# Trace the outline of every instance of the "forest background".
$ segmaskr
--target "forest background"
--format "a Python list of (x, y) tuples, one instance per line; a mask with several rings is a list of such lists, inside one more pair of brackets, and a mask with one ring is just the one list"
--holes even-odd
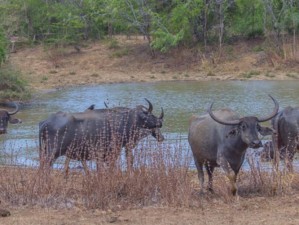
[[(121, 35), (131, 38), (135, 36), (143, 35), (148, 61), (159, 58), (183, 57), (183, 53), (188, 50), (191, 61), (206, 62), (216, 65), (232, 57), (238, 58), (238, 52), (234, 52), (234, 48), (239, 48), (238, 43), (258, 40), (258, 45), (251, 46), (250, 52), (263, 53), (257, 61), (265, 61), (271, 66), (284, 65), (283, 69), (296, 67), (299, 59), (298, 46), (299, 12), (299, 2), (294, 0), (146, 0), (9, 0), (0, 0), (0, 59), (1, 99), (22, 99), (31, 98), (25, 87), (31, 84), (21, 75), (25, 71), (14, 64), (13, 53), (25, 46), (28, 47), (43, 46), (45, 52), (53, 49), (60, 50), (72, 46), (78, 53), (91, 42), (108, 43), (110, 52), (118, 48), (120, 44), (116, 36)], [(117, 57), (126, 57), (132, 53), (128, 47), (120, 49), (113, 54)], [(250, 78), (256, 76), (256, 71), (246, 71), (242, 78)], [(48, 56), (48, 60), (57, 61), (57, 54)], [(297, 74), (288, 73), (286, 78), (297, 78)], [(266, 77), (275, 79), (275, 75), (267, 73)], [(206, 71), (211, 77), (215, 75), (213, 71)], [(134, 56), (138, 60), (138, 52)], [(185, 75), (185, 80), (190, 75)], [(42, 79), (46, 80), (45, 75)]]

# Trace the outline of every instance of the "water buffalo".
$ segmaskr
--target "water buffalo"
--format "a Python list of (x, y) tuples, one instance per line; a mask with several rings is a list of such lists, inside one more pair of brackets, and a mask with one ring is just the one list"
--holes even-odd
[(153, 107), (151, 103), (146, 99), (149, 105), (148, 109), (144, 106), (140, 105), (132, 109), (123, 107), (119, 107), (106, 109), (94, 109), (94, 106), (89, 107), (85, 112), (77, 113), (69, 113), (59, 112), (52, 115), (45, 121), (40, 122), (39, 136), (40, 138), (40, 155), (41, 163), (47, 163), (50, 167), (59, 156), (67, 155), (67, 162), (71, 159), (81, 160), (85, 170), (87, 173), (86, 160), (95, 159), (99, 169), (99, 162), (112, 158), (116, 159), (119, 155), (122, 147), (130, 148), (135, 146), (140, 139), (146, 132), (147, 136), (150, 132), (153, 136), (157, 135), (158, 140), (162, 140), (163, 136), (156, 133), (157, 129), (162, 127), (163, 117), (164, 115), (163, 110), (159, 118), (152, 114)]
[[(125, 148), (125, 152), (127, 165), (127, 169), (130, 170), (133, 168), (134, 157), (133, 156), (133, 150), (136, 146), (140, 140), (150, 135), (155, 138), (158, 142), (162, 142), (164, 139), (164, 137), (160, 129), (161, 128), (155, 127), (157, 128), (149, 129), (144, 129), (144, 128), (136, 130), (136, 135), (132, 136), (130, 140), (126, 145), (122, 145), (120, 148), (124, 147)], [(127, 107), (117, 107), (109, 108), (106, 102), (104, 102), (106, 109), (109, 109), (114, 112), (116, 111), (119, 112), (124, 111), (122, 112), (128, 111), (131, 109)], [(107, 113), (107, 110), (103, 109), (95, 109), (95, 105), (92, 105), (86, 109), (85, 112), (90, 110), (94, 110), (99, 113), (103, 112)], [(69, 168), (69, 164), (71, 159), (67, 157), (65, 163), (65, 175), (67, 176)], [(86, 162), (87, 161), (83, 159), (81, 162), (86, 173), (87, 171), (88, 173)], [(163, 118), (163, 110), (162, 108), (162, 113), (160, 117), (161, 118)], [(105, 156), (104, 154), (104, 158), (103, 160), (105, 161), (106, 154)], [(76, 159), (81, 161), (81, 158)]]
[[(125, 147), (125, 151), (127, 163), (127, 168), (132, 168), (133, 166), (134, 159), (133, 156), (132, 151), (136, 146), (140, 140), (150, 135), (155, 138), (158, 142), (162, 142), (164, 139), (164, 137), (160, 129), (161, 128), (155, 128), (151, 129), (142, 129), (138, 130), (138, 131), (134, 137), (130, 142), (125, 145), (121, 146), (124, 147)], [(118, 112), (130, 110), (130, 108), (118, 106), (111, 108), (110, 109), (108, 105), (105, 101), (104, 104), (107, 110), (108, 109), (115, 111), (120, 111)], [(162, 113), (160, 117), (161, 118), (165, 117), (164, 116), (163, 107), (162, 109)], [(89, 108), (90, 109), (92, 106), (89, 107)]]
[[(272, 135), (272, 142), (273, 140), (272, 148), (270, 151), (274, 152), (274, 158), (277, 152), (279, 153), (280, 157), (277, 156), (277, 158), (284, 159), (286, 162), (287, 167), (289, 171), (293, 171), (292, 163), (294, 155), (299, 148), (299, 107), (292, 107), (288, 106), (277, 114), (271, 121), (273, 128), (277, 131), (277, 135)], [(272, 151), (274, 147), (273, 144), (276, 144), (278, 151)]]
[(15, 103), (13, 103), (15, 107), (15, 110), (10, 112), (6, 110), (2, 109), (0, 109), (0, 135), (3, 134), (5, 134), (7, 131), (8, 122), (10, 122), (12, 124), (20, 123), (23, 122), (19, 119), (14, 118), (10, 117), (15, 114), (19, 111), (19, 106)]
[(208, 190), (213, 191), (212, 182), (214, 168), (220, 166), (222, 167), (229, 179), (232, 187), (231, 190), (233, 195), (235, 195), (237, 191), (236, 182), (237, 175), (244, 160), (245, 152), (248, 147), (255, 148), (261, 147), (262, 144), (258, 137), (258, 132), (262, 135), (267, 135), (272, 134), (273, 130), (267, 127), (262, 127), (259, 123), (269, 120), (277, 114), (279, 107), (278, 102), (271, 96), (270, 96), (275, 105), (273, 112), (269, 115), (263, 118), (258, 118), (253, 116), (249, 116), (240, 118), (233, 110), (226, 108), (215, 111), (212, 111), (213, 102), (210, 106), (207, 114), (200, 116), (192, 116), (190, 122), (188, 140), (192, 150), (196, 167), (198, 171), (198, 177), (201, 185), (201, 189), (203, 192), (204, 180), (204, 176), (203, 165), (205, 165), (209, 177)]

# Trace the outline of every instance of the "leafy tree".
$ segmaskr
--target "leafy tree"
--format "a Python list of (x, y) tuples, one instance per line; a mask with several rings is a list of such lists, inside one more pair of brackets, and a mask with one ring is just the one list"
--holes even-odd
[(263, 19), (264, 9), (261, 1), (259, 0), (245, 1), (247, 0), (237, 0), (236, 3), (236, 7), (237, 7), (235, 15), (233, 17), (232, 32), (236, 33), (234, 34), (239, 34), (243, 36), (250, 37), (254, 37), (263, 35)]
[(141, 34), (145, 36), (149, 44), (151, 43), (151, 35), (150, 35), (152, 23), (152, 12), (153, 14), (151, 1), (143, 0), (123, 0), (125, 1), (112, 0), (110, 5), (112, 14), (113, 13), (114, 18), (125, 24), (128, 28), (132, 28), (138, 30)]
[(181, 0), (76, 0), (0, 0), (0, 24), (4, 29), (6, 37), (15, 36), (24, 36), (34, 41), (59, 44), (72, 44), (89, 39), (99, 39), (108, 34), (110, 36), (117, 33), (129, 34), (134, 33), (144, 35), (151, 49), (156, 49), (164, 52), (179, 45), (191, 45), (203, 43), (206, 48), (207, 44), (218, 41), (220, 51), (224, 41), (234, 36), (242, 36), (249, 37), (264, 36), (281, 49), (291, 33), (294, 52), (296, 45), (296, 37), (299, 25), (299, 0), (293, 0)]

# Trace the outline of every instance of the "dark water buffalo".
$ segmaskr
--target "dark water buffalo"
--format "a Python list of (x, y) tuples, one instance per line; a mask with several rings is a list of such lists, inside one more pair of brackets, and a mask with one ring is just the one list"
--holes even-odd
[[(126, 158), (127, 166), (128, 170), (132, 169), (134, 160), (133, 154), (133, 150), (136, 146), (140, 140), (150, 135), (155, 138), (158, 142), (162, 142), (164, 139), (164, 137), (162, 133), (160, 128), (156, 127), (157, 128), (149, 129), (143, 128), (136, 130), (136, 131), (135, 135), (131, 137), (130, 141), (124, 145), (124, 143), (120, 148), (124, 147), (125, 149)], [(130, 108), (126, 107), (119, 107), (121, 106), (110, 108), (108, 107), (107, 103), (103, 103), (105, 104), (106, 109), (95, 109), (95, 105), (92, 105), (86, 109), (85, 113), (86, 112), (90, 110), (94, 110), (99, 113), (107, 113), (107, 109), (108, 109), (114, 112), (125, 112), (130, 110)], [(71, 159), (67, 157), (65, 164), (65, 173), (67, 176), (69, 168), (69, 164)], [(86, 160), (82, 160), (82, 162), (85, 172), (87, 172), (87, 169)], [(162, 108), (162, 113), (160, 117), (161, 118), (163, 119), (164, 114)], [(79, 157), (77, 160), (81, 160)]]
[(12, 124), (20, 123), (23, 122), (19, 119), (14, 118), (10, 117), (15, 114), (19, 111), (19, 106), (15, 103), (13, 103), (15, 107), (15, 110), (13, 111), (9, 111), (2, 109), (0, 109), (0, 135), (3, 134), (5, 134), (7, 131), (8, 122)]
[[(126, 148), (125, 149), (125, 150), (127, 162), (127, 168), (132, 168), (134, 159), (133, 156), (132, 151), (136, 146), (140, 140), (146, 137), (151, 135), (153, 137), (159, 142), (162, 142), (164, 139), (164, 137), (160, 129), (161, 128), (155, 127), (157, 128), (149, 129), (139, 129), (130, 142), (125, 145), (121, 146)], [(109, 108), (107, 103), (105, 101), (104, 104), (106, 108), (111, 110), (120, 112), (122, 111), (126, 111), (130, 110), (130, 108), (118, 106), (111, 108)], [(163, 118), (164, 116), (163, 107), (162, 109), (162, 113), (159, 118)], [(90, 109), (92, 106), (88, 108)]]
[[(299, 148), (299, 107), (294, 108), (289, 106), (284, 109), (277, 114), (278, 115), (271, 120), (273, 128), (277, 131), (277, 134), (272, 137), (273, 144), (269, 146), (269, 151), (273, 153), (277, 153), (273, 149), (274, 142), (277, 146), (278, 152), (280, 156), (280, 159), (284, 159), (289, 170), (293, 171), (292, 163), (294, 155)], [(272, 155), (275, 157), (275, 154)]]
[(259, 123), (269, 120), (277, 114), (279, 106), (276, 100), (271, 96), (270, 96), (275, 105), (273, 112), (269, 115), (263, 118), (259, 118), (252, 116), (244, 117), (240, 118), (233, 110), (227, 108), (211, 112), (213, 104), (209, 107), (208, 114), (200, 116), (193, 116), (190, 121), (188, 140), (192, 150), (196, 167), (198, 171), (198, 175), (201, 185), (202, 190), (203, 192), (204, 178), (203, 165), (205, 165), (209, 178), (208, 189), (212, 191), (212, 177), (215, 166), (221, 166), (230, 180), (232, 188), (232, 192), (235, 196), (237, 190), (236, 183), (237, 174), (244, 160), (245, 152), (248, 147), (255, 148), (261, 147), (262, 144), (258, 137), (258, 132), (262, 135), (268, 135), (273, 133), (272, 129), (265, 127), (261, 127)]
[(120, 107), (105, 109), (94, 109), (94, 106), (89, 107), (85, 112), (79, 113), (69, 113), (59, 112), (50, 116), (47, 120), (41, 122), (39, 135), (40, 137), (40, 155), (41, 163), (46, 163), (50, 166), (60, 156), (66, 155), (68, 160), (73, 159), (82, 161), (84, 168), (87, 173), (86, 160), (95, 159), (98, 167), (100, 161), (118, 158), (122, 147), (130, 148), (135, 146), (142, 136), (151, 134), (160, 140), (164, 137), (160, 133), (156, 133), (158, 128), (162, 128), (163, 114), (163, 110), (159, 118), (152, 114), (153, 106), (147, 99), (149, 105), (148, 109), (141, 105), (131, 109), (130, 108)]

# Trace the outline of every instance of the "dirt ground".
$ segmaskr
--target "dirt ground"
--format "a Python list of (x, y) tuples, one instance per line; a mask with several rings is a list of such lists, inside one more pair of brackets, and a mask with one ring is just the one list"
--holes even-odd
[(165, 54), (156, 54), (156, 58), (151, 56), (147, 43), (142, 37), (132, 37), (129, 39), (125, 37), (114, 37), (114, 41), (104, 40), (100, 42), (90, 42), (81, 46), (79, 52), (72, 46), (64, 48), (47, 48), (41, 46), (30, 48), (17, 49), (16, 53), (11, 54), (10, 59), (11, 64), (21, 70), (32, 87), (37, 90), (41, 90), (81, 85), (120, 82), (151, 82), (169, 80), (245, 80), (249, 79), (258, 80), (282, 80), (299, 79), (299, 52), (293, 56), (291, 60), (286, 61), (281, 57), (273, 53), (269, 53), (259, 50), (263, 48), (263, 40), (259, 40), (237, 43), (223, 47), (222, 58), (214, 49), (208, 49), (205, 54), (200, 48), (181, 48), (173, 50), (169, 53)]
[[(128, 39), (123, 37), (114, 42), (104, 41), (95, 43), (91, 42), (82, 46), (78, 53), (72, 46), (65, 49), (47, 49), (41, 46), (32, 48), (21, 49), (10, 56), (10, 62), (22, 71), (32, 87), (37, 91), (80, 85), (121, 82), (151, 82), (167, 80), (232, 80), (236, 79), (243, 80), (251, 79), (258, 80), (299, 80), (299, 63), (280, 64), (283, 59), (274, 54), (270, 55), (260, 51), (252, 51), (254, 47), (262, 46), (262, 42), (246, 43), (237, 43), (234, 47), (228, 46), (224, 49), (226, 57), (220, 59), (211, 53), (204, 55), (199, 50), (189, 49), (178, 49), (166, 54), (158, 54), (155, 58), (151, 57), (148, 47), (142, 37), (132, 37)], [(299, 224), (299, 189), (294, 188), (291, 193), (269, 197), (256, 195), (236, 198), (231, 202), (224, 202), (214, 197), (203, 202), (202, 207), (177, 208), (161, 207), (150, 207), (116, 211), (89, 210), (76, 208), (66, 209), (33, 208), (23, 207), (8, 207), (11, 213), (9, 217), (0, 217), (0, 225), (98, 225), (102, 224), (161, 225), (224, 224)], [(0, 204), (0, 208), (4, 206)]]
[(83, 210), (79, 209), (53, 209), (31, 208), (19, 208), (11, 210), (12, 216), (0, 218), (0, 225), (92, 225), (113, 224), (150, 225), (154, 224), (159, 225), (186, 225), (209, 224), (214, 225), (219, 224), (223, 225), (240, 224), (249, 224), (294, 225), (299, 224), (299, 192), (291, 196), (275, 197), (262, 197), (240, 198), (229, 204), (220, 201), (216, 199), (212, 199), (204, 204), (202, 208), (180, 208), (158, 207), (150, 207), (139, 209), (135, 209), (120, 211)]

